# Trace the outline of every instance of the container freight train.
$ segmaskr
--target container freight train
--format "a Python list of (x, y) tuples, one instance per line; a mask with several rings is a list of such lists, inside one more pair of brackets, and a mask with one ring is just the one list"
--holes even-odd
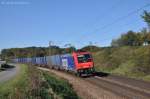
[(50, 67), (49, 68), (57, 69), (61, 70), (70, 71), (78, 75), (79, 76), (90, 74), (92, 74), (94, 71), (94, 64), (92, 56), (89, 52), (77, 51), (78, 52), (74, 52), (71, 54), (67, 54), (57, 55), (41, 57), (24, 58), (21, 58), (13, 59), (13, 62), (22, 63), (31, 63), (37, 65)]

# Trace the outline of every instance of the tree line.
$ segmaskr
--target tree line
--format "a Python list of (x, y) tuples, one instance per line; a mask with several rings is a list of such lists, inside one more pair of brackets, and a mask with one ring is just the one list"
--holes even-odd
[(147, 31), (147, 29), (143, 29), (143, 30), (139, 32), (129, 31), (125, 34), (122, 34), (120, 38), (118, 39), (112, 40), (111, 46), (112, 45), (113, 47), (126, 46), (136, 46), (149, 45), (150, 43), (150, 32)]
[(58, 47), (60, 46), (52, 46), (50, 47), (29, 47), (21, 48), (17, 48), (3, 49), (1, 52), (1, 58), (5, 60), (10, 59), (16, 58), (29, 57), (41, 57), (51, 55), (62, 54), (66, 53), (70, 53), (76, 49), (74, 47), (62, 48)]

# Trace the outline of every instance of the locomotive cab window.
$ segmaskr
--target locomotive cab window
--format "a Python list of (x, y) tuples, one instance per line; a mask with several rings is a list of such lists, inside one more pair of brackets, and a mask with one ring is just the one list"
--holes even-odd
[(92, 60), (92, 58), (90, 54), (82, 54), (84, 55), (79, 55), (77, 56), (78, 60), (78, 64), (79, 63), (91, 62)]

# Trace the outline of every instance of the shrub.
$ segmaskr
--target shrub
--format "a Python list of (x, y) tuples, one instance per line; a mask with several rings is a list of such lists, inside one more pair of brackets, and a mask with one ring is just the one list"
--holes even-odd
[(51, 74), (50, 76), (48, 73), (44, 73), (43, 71), (43, 74), (46, 80), (54, 92), (58, 95), (64, 99), (78, 99), (78, 97), (75, 92), (74, 93), (72, 86), (68, 83), (69, 82), (65, 80), (60, 78), (59, 79), (55, 76)]
[(14, 66), (7, 64), (1, 64), (1, 68), (14, 68)]

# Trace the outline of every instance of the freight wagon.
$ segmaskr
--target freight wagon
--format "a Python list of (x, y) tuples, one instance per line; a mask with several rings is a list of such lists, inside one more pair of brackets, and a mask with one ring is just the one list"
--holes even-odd
[(68, 54), (56, 55), (50, 56), (40, 57), (24, 58), (13, 59), (14, 62), (25, 63), (31, 63), (37, 65), (43, 66), (47, 66), (47, 67), (61, 70), (70, 71), (75, 73), (80, 76), (82, 76), (84, 74), (90, 74), (94, 72), (94, 64), (92, 56), (89, 52), (78, 51), (76, 52), (71, 53), (73, 54)]

